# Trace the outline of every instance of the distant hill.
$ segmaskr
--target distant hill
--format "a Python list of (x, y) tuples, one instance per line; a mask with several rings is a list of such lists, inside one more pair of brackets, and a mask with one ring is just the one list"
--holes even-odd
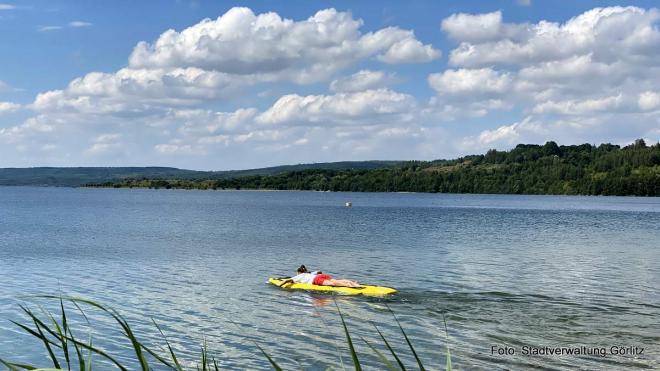
[(562, 146), (550, 141), (544, 145), (520, 144), (510, 151), (491, 150), (482, 155), (473, 155), (451, 160), (415, 161), (396, 163), (374, 168), (282, 167), (270, 174), (263, 169), (252, 172), (235, 172), (230, 176), (204, 180), (176, 179), (147, 179), (109, 182), (95, 185), (101, 187), (178, 188), (185, 189), (249, 189), (383, 192), (421, 192), (522, 194), (608, 195), (660, 196), (660, 143), (649, 146), (641, 139), (632, 144), (622, 148), (618, 145), (604, 144), (597, 146), (589, 144)]
[(73, 167), (69, 168), (51, 167), (36, 167), (32, 168), (0, 168), (0, 185), (25, 186), (25, 185), (42, 186), (78, 186), (89, 183), (94, 183), (128, 179), (157, 178), (167, 178), (194, 179), (200, 172), (163, 167)]
[(259, 175), (263, 176), (281, 174), (297, 171), (310, 170), (368, 170), (388, 168), (399, 166), (406, 163), (406, 161), (344, 161), (342, 162), (316, 163), (310, 164), (285, 165), (272, 167), (243, 170), (237, 170), (213, 172), (212, 179), (229, 179), (255, 175)]
[(299, 171), (311, 169), (336, 170), (363, 170), (383, 168), (394, 166), (404, 162), (390, 161), (350, 161), (341, 162), (289, 165), (243, 170), (217, 171), (199, 171), (180, 169), (168, 167), (44, 167), (22, 168), (0, 168), (0, 185), (9, 186), (67, 186), (72, 187), (133, 179), (157, 179), (161, 180), (182, 179), (191, 180), (228, 179), (246, 176), (267, 175), (274, 175), (294, 171)]

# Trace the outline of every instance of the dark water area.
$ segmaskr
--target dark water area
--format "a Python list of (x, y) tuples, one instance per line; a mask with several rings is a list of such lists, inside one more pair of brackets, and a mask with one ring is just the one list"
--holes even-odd
[[(360, 337), (385, 350), (371, 323), (376, 323), (410, 367), (415, 364), (388, 308), (395, 312), (428, 368), (444, 368), (446, 343), (443, 314), (447, 321), (452, 360), (456, 369), (658, 369), (660, 363), (660, 198), (289, 192), (149, 190), (0, 187), (0, 358), (46, 365), (47, 355), (39, 343), (19, 331), (9, 320), (23, 319), (18, 303), (36, 304), (29, 295), (45, 293), (84, 296), (108, 305), (125, 315), (140, 338), (157, 349), (164, 343), (151, 322), (152, 317), (160, 324), (180, 357), (190, 362), (196, 360), (203, 340), (224, 368), (269, 368), (268, 361), (258, 352), (254, 340), (287, 368), (325, 369), (351, 363), (335, 303), (341, 308), (367, 369), (381, 365)], [(266, 284), (268, 276), (290, 275), (301, 264), (338, 276), (399, 289), (398, 295), (386, 298), (332, 296), (282, 290)], [(96, 311), (90, 311), (95, 343), (122, 359), (130, 359), (132, 353), (111, 320)], [(607, 355), (524, 355), (524, 347), (605, 348)], [(643, 354), (611, 354), (612, 347), (643, 347)], [(513, 349), (516, 354), (497, 354), (498, 349)]]

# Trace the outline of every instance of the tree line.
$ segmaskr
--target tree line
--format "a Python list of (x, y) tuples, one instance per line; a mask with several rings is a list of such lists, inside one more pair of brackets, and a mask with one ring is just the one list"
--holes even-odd
[(90, 185), (98, 187), (128, 187), (202, 189), (309, 190), (321, 191), (479, 193), (506, 194), (602, 195), (660, 196), (660, 143), (648, 146), (641, 138), (626, 147), (609, 144), (593, 145), (589, 144), (561, 146), (551, 141), (544, 145), (520, 144), (508, 151), (489, 150), (486, 154), (467, 156), (452, 160), (418, 161), (405, 162), (391, 167), (375, 169), (312, 169), (284, 172), (279, 174), (246, 176), (227, 179), (129, 179)]

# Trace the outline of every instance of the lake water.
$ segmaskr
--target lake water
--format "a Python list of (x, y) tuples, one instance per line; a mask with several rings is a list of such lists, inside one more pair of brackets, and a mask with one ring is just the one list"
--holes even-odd
[[(378, 368), (380, 364), (359, 336), (385, 351), (371, 323), (376, 323), (411, 368), (415, 364), (387, 308), (395, 312), (428, 368), (444, 368), (445, 336), (442, 314), (446, 314), (453, 365), (461, 369), (592, 369), (607, 368), (652, 369), (660, 367), (660, 198), (284, 192), (98, 189), (0, 187), (0, 358), (46, 365), (47, 356), (42, 346), (8, 321), (22, 318), (18, 303), (27, 303), (36, 308), (31, 294), (59, 294), (89, 297), (114, 308), (127, 317), (141, 339), (157, 348), (163, 341), (151, 322), (152, 317), (160, 324), (181, 358), (194, 361), (205, 338), (211, 352), (225, 368), (268, 368), (268, 363), (255, 346), (255, 341), (287, 368), (321, 369), (351, 362), (335, 305), (339, 304), (367, 368)], [(301, 264), (339, 276), (398, 288), (400, 294), (386, 299), (319, 295), (284, 290), (265, 284), (270, 275), (289, 275)], [(641, 355), (571, 356), (523, 356), (523, 346), (601, 347), (634, 346), (645, 348)], [(90, 310), (94, 343), (125, 360), (132, 355), (107, 317)], [(491, 346), (514, 348), (515, 355), (492, 354)], [(346, 201), (353, 201), (353, 208), (342, 207)], [(87, 339), (84, 331), (75, 335)]]

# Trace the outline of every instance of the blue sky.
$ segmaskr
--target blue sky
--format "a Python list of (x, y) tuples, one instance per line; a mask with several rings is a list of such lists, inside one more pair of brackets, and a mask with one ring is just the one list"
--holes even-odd
[(561, 143), (606, 142), (625, 144), (642, 137), (655, 143), (660, 137), (660, 14), (651, 1), (613, 2), (556, 2), (533, 0), (455, 2), (443, 1), (279, 1), (255, 2), (193, 1), (0, 1), (0, 166), (128, 166), (157, 165), (219, 170), (326, 161), (380, 159), (436, 159), (482, 152), (490, 148), (508, 149), (518, 143), (542, 143), (550, 139)]

